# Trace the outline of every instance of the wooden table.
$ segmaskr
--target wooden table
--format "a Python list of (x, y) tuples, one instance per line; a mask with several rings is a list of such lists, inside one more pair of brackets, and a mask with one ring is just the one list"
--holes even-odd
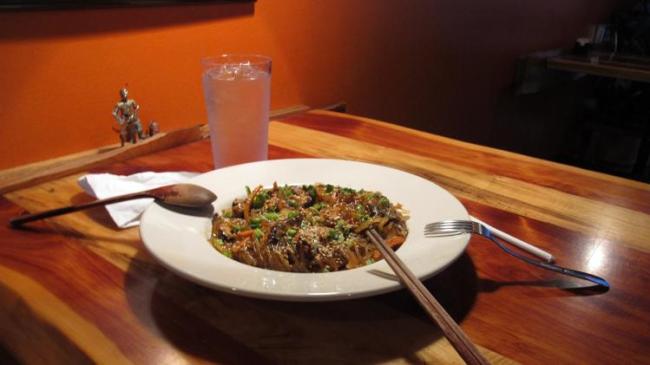
[[(465, 254), (447, 269), (425, 283), (492, 363), (554, 363), (613, 364), (650, 362), (650, 185), (449, 139), (377, 121), (332, 112), (314, 111), (272, 121), (270, 128), (270, 158), (323, 157), (369, 161), (396, 167), (434, 181), (458, 197), (473, 215), (554, 254), (559, 264), (603, 276), (613, 285), (607, 292), (594, 290), (586, 283), (532, 267), (508, 256), (483, 238), (473, 237)], [(0, 362), (49, 363), (170, 364), (183, 363), (461, 363), (460, 358), (405, 290), (370, 298), (328, 303), (291, 303), (250, 299), (206, 289), (177, 276), (160, 266), (145, 250), (136, 229), (116, 229), (105, 211), (101, 208), (33, 224), (27, 231), (0, 227), (0, 348)], [(187, 170), (203, 172), (211, 169), (209, 142), (205, 140), (92, 169), (121, 174), (150, 170), (157, 171)], [(5, 221), (24, 210), (34, 211), (89, 199), (76, 184), (77, 174), (5, 194), (0, 200), (0, 220)]]

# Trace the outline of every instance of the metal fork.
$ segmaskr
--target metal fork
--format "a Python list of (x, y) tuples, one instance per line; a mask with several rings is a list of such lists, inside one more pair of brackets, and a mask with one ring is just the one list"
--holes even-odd
[(586, 280), (606, 288), (610, 288), (608, 282), (604, 279), (595, 275), (571, 269), (566, 268), (550, 263), (538, 260), (525, 256), (513, 251), (497, 239), (487, 227), (477, 222), (465, 220), (447, 220), (438, 222), (427, 224), (424, 231), (426, 237), (440, 237), (456, 235), (464, 233), (472, 233), (477, 234), (489, 239), (505, 252), (529, 264), (566, 275)]

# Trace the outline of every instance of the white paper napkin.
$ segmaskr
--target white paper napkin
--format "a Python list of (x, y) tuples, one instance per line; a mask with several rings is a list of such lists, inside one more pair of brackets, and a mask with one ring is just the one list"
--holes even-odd
[[(191, 172), (143, 172), (127, 176), (115, 175), (106, 173), (94, 174), (90, 174), (80, 177), (78, 181), (79, 185), (89, 194), (99, 199), (103, 199), (111, 197), (150, 189), (166, 185), (184, 182), (199, 174)], [(112, 218), (118, 227), (122, 228), (126, 228), (138, 225), (140, 216), (153, 200), (152, 198), (144, 198), (107, 205), (106, 208)]]

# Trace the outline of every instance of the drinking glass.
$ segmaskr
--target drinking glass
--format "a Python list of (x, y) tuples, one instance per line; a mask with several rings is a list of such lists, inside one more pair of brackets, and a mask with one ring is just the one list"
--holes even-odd
[(202, 60), (203, 69), (202, 80), (209, 127), (213, 160), (215, 168), (248, 162), (268, 159), (268, 127), (270, 102), (271, 58), (259, 55), (247, 55), (225, 54), (217, 57), (207, 57)]

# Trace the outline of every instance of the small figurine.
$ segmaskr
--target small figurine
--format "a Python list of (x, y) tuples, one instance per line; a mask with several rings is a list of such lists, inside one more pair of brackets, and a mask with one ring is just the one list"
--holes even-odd
[(148, 136), (151, 137), (158, 133), (160, 130), (159, 125), (155, 120), (151, 120), (148, 126)]
[(125, 87), (120, 90), (120, 100), (113, 109), (113, 116), (119, 125), (120, 129), (119, 130), (121, 145), (123, 146), (125, 142), (136, 143), (138, 138), (143, 139), (147, 138), (144, 133), (137, 113), (140, 107), (133, 99), (128, 99), (128, 91)]

